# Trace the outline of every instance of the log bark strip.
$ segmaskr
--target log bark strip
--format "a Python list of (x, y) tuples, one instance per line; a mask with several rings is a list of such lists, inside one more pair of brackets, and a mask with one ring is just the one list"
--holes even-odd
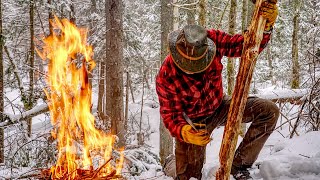
[(232, 163), (238, 138), (238, 134), (240, 129), (240, 125), (248, 95), (251, 81), (254, 69), (259, 52), (259, 48), (263, 37), (263, 33), (266, 21), (262, 16), (259, 16), (259, 10), (263, 1), (264, 0), (257, 0), (254, 13), (251, 24), (248, 31), (244, 35), (244, 43), (238, 75), (237, 76), (235, 88), (232, 98), (230, 108), (228, 114), (227, 123), (225, 127), (222, 144), (220, 150), (219, 158), (220, 162), (220, 167), (216, 174), (216, 180), (229, 180), (231, 168)]

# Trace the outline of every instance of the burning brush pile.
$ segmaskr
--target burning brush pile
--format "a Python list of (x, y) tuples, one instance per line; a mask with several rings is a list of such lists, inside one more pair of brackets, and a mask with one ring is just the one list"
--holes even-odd
[(49, 170), (43, 171), (43, 178), (58, 179), (111, 179), (119, 177), (122, 168), (123, 160), (122, 154), (117, 163), (111, 163), (112, 151), (114, 148), (114, 136), (113, 136), (97, 129), (96, 130), (94, 117), (91, 113), (91, 102), (92, 90), (89, 82), (88, 75), (96, 65), (92, 58), (93, 54), (92, 47), (87, 44), (87, 31), (77, 27), (65, 19), (60, 20), (56, 17), (52, 23), (55, 31), (50, 36), (43, 39), (43, 48), (37, 51), (41, 58), (48, 61), (48, 72), (47, 79), (48, 87), (45, 91), (48, 98), (51, 118), (51, 122), (55, 128), (52, 132), (52, 136), (57, 139), (57, 144), (58, 152), (56, 164)]

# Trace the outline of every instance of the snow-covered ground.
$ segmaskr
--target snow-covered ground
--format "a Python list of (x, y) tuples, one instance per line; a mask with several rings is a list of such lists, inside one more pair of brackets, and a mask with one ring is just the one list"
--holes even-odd
[[(280, 134), (279, 132), (275, 131), (270, 137), (266, 143), (257, 160), (250, 171), (254, 179), (273, 180), (287, 180), (291, 179), (300, 180), (320, 180), (320, 132), (310, 132), (291, 139), (285, 138), (281, 135), (288, 131), (288, 129), (284, 127)], [(214, 176), (215, 172), (219, 165), (218, 155), (219, 155), (220, 146), (224, 128), (219, 128), (212, 133), (213, 140), (207, 148), (207, 161), (203, 170), (203, 180), (215, 179)], [(242, 140), (239, 137), (239, 142)]]
[[(316, 131), (305, 133), (300, 133), (299, 136), (294, 136), (291, 140), (289, 137), (289, 125), (285, 125), (281, 128), (277, 129), (270, 137), (266, 143), (253, 167), (250, 170), (251, 174), (255, 180), (320, 180), (320, 131)], [(219, 154), (224, 128), (221, 127), (214, 130), (211, 136), (213, 140), (208, 144), (206, 154), (206, 162), (203, 169), (203, 175), (202, 180), (214, 180), (215, 173), (219, 166)], [(144, 109), (144, 113), (148, 115), (151, 126), (153, 132), (150, 137), (147, 143), (155, 153), (159, 152), (159, 114), (159, 109), (146, 106)], [(164, 176), (162, 172), (156, 172), (153, 168), (150, 171), (146, 172), (139, 176), (132, 178), (135, 179), (173, 179), (168, 177)], [(238, 141), (238, 144), (242, 141), (241, 136)], [(281, 124), (280, 119), (277, 125)], [(251, 124), (247, 124), (248, 127)], [(234, 179), (231, 176), (230, 179)]]
[[(256, 162), (250, 171), (254, 179), (259, 180), (320, 180), (320, 132), (316, 131), (296, 136), (291, 139), (282, 137), (288, 135), (289, 131), (287, 126), (284, 126), (282, 130), (274, 132), (267, 141)], [(219, 166), (219, 152), (224, 128), (222, 127), (215, 130), (214, 131), (211, 136), (214, 139), (208, 144), (206, 154), (206, 162), (203, 169), (203, 180), (214, 180), (215, 172)], [(157, 173), (152, 170), (150, 172), (142, 174), (140, 177), (136, 177), (135, 179), (171, 179), (162, 175), (161, 173)], [(157, 151), (159, 139), (158, 131), (156, 131), (148, 143), (149, 145), (154, 147)], [(154, 116), (155, 120), (160, 117)], [(238, 141), (239, 143), (242, 139), (240, 137)], [(157, 126), (157, 122), (152, 124)], [(153, 130), (157, 130), (156, 126)]]
[[(266, 143), (256, 162), (250, 171), (255, 180), (320, 180), (320, 132), (312, 132), (306, 133), (300, 132), (299, 136), (295, 136), (291, 139), (289, 139), (289, 125), (284, 125), (281, 129), (277, 129), (270, 137)], [(160, 121), (159, 106), (155, 97), (155, 94), (149, 93), (153, 95), (145, 98), (143, 109), (143, 126), (142, 130), (150, 133), (145, 142), (152, 153), (159, 154), (159, 123)], [(213, 131), (211, 136), (213, 140), (208, 144), (206, 153), (206, 162), (203, 169), (203, 176), (202, 180), (214, 180), (215, 172), (219, 166), (219, 156), (218, 158), (224, 128), (220, 127)], [(159, 169), (159, 165), (148, 164), (149, 170), (138, 176), (131, 177), (128, 179), (141, 180), (153, 180), (157, 179), (162, 180), (171, 180), (172, 178), (165, 176)], [(34, 118), (34, 124), (33, 129), (34, 133), (46, 131), (51, 128), (48, 117), (44, 115), (41, 115)], [(129, 115), (139, 121), (141, 104), (136, 96), (136, 103), (130, 103), (129, 108)], [(8, 92), (7, 94), (11, 101), (15, 101), (17, 92)], [(137, 144), (134, 134), (130, 140), (133, 144)], [(7, 105), (6, 111), (13, 114), (12, 108)], [(137, 124), (133, 123), (130, 125), (132, 129), (137, 129)], [(97, 96), (94, 94), (93, 102), (97, 102)], [(291, 108), (296, 112), (297, 108)], [(239, 138), (238, 142), (240, 144), (241, 138)], [(280, 119), (277, 125), (281, 124)], [(4, 175), (4, 171), (0, 174)]]

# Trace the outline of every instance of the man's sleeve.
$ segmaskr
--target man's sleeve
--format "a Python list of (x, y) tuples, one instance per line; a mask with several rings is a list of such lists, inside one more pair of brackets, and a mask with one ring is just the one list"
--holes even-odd
[(170, 132), (172, 136), (177, 138), (178, 140), (183, 141), (182, 137), (181, 136), (181, 130), (182, 126), (186, 124), (186, 122), (183, 118), (182, 113), (182, 106), (181, 101), (176, 92), (173, 84), (169, 83), (173, 79), (160, 77), (158, 75), (156, 82), (156, 90), (158, 95), (160, 106), (160, 113), (163, 120), (165, 126)]
[[(208, 30), (208, 37), (213, 40), (215, 44), (217, 49), (217, 54), (218, 52), (221, 56), (234, 57), (240, 57), (243, 49), (243, 46), (244, 38), (242, 34), (239, 34), (231, 35), (219, 30), (211, 29), (212, 30)], [(265, 33), (264, 32), (263, 39), (260, 46), (259, 53), (265, 48), (271, 36), (271, 33)]]

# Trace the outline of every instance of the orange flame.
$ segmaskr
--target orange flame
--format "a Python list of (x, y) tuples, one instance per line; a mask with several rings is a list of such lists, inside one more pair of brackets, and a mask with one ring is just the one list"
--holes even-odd
[[(111, 158), (114, 141), (114, 137), (96, 129), (94, 124), (94, 117), (91, 113), (91, 99), (92, 93), (88, 78), (88, 74), (87, 65), (90, 72), (95, 66), (95, 61), (92, 59), (93, 53), (92, 47), (88, 45), (86, 41), (87, 37), (87, 31), (77, 27), (64, 18), (61, 22), (56, 16), (52, 24), (57, 32), (55, 32), (43, 40), (44, 45), (42, 52), (38, 51), (38, 54), (44, 59), (49, 59), (48, 72), (48, 78), (47, 80), (49, 88), (45, 90), (48, 99), (50, 103), (49, 108), (50, 108), (51, 122), (56, 128), (52, 133), (53, 137), (57, 138), (58, 146), (58, 155), (56, 164), (52, 169), (53, 178), (62, 178), (68, 175), (68, 179), (74, 179), (78, 176), (77, 169), (91, 169), (95, 166), (101, 166), (106, 161)], [(120, 159), (121, 164), (117, 164), (117, 175), (121, 171), (123, 160), (123, 156)], [(109, 164), (103, 170), (104, 175), (109, 173), (112, 169)]]

